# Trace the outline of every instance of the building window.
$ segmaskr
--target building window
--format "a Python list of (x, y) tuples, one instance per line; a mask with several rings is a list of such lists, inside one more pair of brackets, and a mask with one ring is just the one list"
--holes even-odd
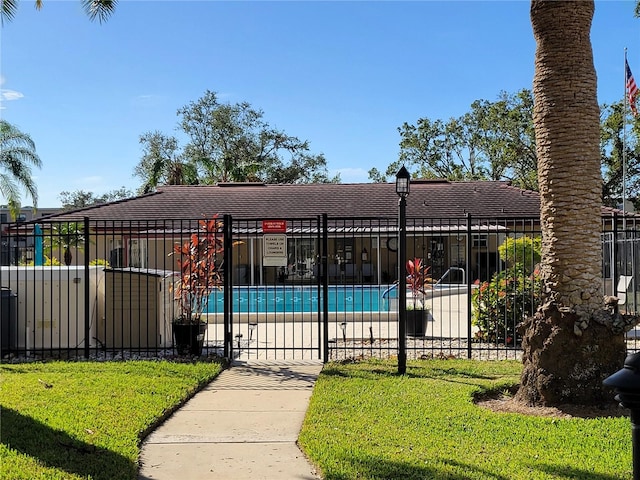
[(147, 254), (146, 244), (143, 240), (135, 239), (131, 239), (129, 243), (129, 266), (139, 268), (147, 268), (147, 259), (146, 252)]
[(473, 234), (472, 242), (472, 246), (476, 248), (487, 248), (488, 244), (488, 235), (486, 234)]

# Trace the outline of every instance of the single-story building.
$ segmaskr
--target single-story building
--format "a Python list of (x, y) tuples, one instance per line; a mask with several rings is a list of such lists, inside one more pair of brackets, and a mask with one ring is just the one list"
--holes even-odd
[[(291, 184), (223, 183), (215, 185), (183, 186), (160, 186), (155, 192), (128, 199), (52, 215), (39, 219), (44, 225), (48, 222), (82, 222), (88, 217), (92, 237), (89, 254), (91, 259), (102, 258), (114, 266), (177, 270), (176, 259), (169, 256), (174, 243), (183, 241), (194, 228), (192, 222), (207, 217), (230, 215), (233, 222), (233, 238), (240, 242), (234, 249), (234, 283), (255, 285), (289, 282), (314, 282), (318, 278), (322, 240), (322, 215), (327, 214), (327, 251), (329, 283), (392, 283), (397, 277), (398, 196), (393, 183), (332, 184)], [(434, 279), (440, 278), (451, 267), (459, 271), (464, 269), (469, 261), (473, 278), (484, 280), (501, 267), (497, 249), (507, 235), (539, 234), (539, 193), (517, 188), (504, 181), (478, 181), (412, 180), (407, 201), (407, 257), (420, 257), (429, 265)], [(265, 234), (286, 235), (285, 258), (267, 259)], [(602, 207), (603, 222), (613, 231), (614, 217), (621, 226), (623, 211)], [(640, 223), (640, 215), (626, 212), (626, 221), (636, 228)], [(272, 232), (266, 230), (263, 221), (274, 220), (283, 229)], [(82, 263), (84, 257), (76, 251), (73, 262)]]

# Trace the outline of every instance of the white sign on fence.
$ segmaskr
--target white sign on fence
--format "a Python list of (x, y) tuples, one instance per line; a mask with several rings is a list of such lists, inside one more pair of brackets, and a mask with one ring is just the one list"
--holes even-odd
[(286, 234), (265, 234), (263, 237), (263, 266), (287, 266), (287, 238)]

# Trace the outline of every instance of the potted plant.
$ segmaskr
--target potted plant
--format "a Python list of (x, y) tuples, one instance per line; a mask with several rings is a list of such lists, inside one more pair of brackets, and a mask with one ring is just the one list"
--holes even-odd
[(428, 309), (425, 304), (425, 300), (426, 290), (431, 288), (432, 279), (428, 272), (430, 267), (424, 265), (421, 258), (415, 258), (407, 261), (406, 266), (407, 275), (406, 278), (406, 284), (410, 294), (407, 296), (406, 315), (406, 334), (409, 336), (425, 336), (427, 328), (428, 313)]
[(179, 315), (173, 320), (172, 324), (174, 343), (179, 355), (191, 354), (201, 355), (207, 324), (201, 317), (208, 304), (211, 293), (222, 286), (221, 264), (220, 257), (223, 253), (223, 240), (220, 234), (221, 224), (214, 216), (213, 220), (199, 220), (199, 231), (191, 235), (189, 240), (175, 245), (173, 250), (169, 255), (178, 255), (177, 264), (180, 272), (179, 277), (171, 287), (179, 307)]

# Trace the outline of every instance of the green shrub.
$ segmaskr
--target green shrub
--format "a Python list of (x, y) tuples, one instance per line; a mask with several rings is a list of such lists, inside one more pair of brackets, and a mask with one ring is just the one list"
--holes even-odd
[[(49, 257), (45, 255), (44, 256), (44, 261), (43, 265), (46, 266), (62, 266), (62, 263), (55, 257)], [(32, 260), (24, 263), (20, 261), (19, 265), (34, 266), (35, 264), (34, 260)]]
[(501, 259), (510, 267), (521, 265), (529, 275), (533, 273), (536, 265), (540, 262), (541, 256), (541, 237), (532, 238), (528, 236), (524, 236), (519, 238), (508, 238), (497, 248)]
[(109, 263), (107, 260), (98, 258), (89, 262), (89, 265), (92, 266), (100, 266), (109, 267)]
[(55, 257), (49, 257), (45, 255), (45, 260), (44, 265), (47, 266), (62, 266), (63, 264)]
[(533, 238), (526, 236), (517, 239), (509, 238), (498, 248), (501, 258), (509, 265), (505, 270), (495, 273), (490, 281), (478, 282), (479, 286), (472, 294), (473, 317), (472, 322), (479, 329), (475, 337), (480, 341), (509, 344), (514, 345), (520, 343), (516, 333), (517, 326), (525, 317), (534, 314), (540, 302), (541, 283), (539, 271), (536, 267), (540, 259), (541, 238)]

